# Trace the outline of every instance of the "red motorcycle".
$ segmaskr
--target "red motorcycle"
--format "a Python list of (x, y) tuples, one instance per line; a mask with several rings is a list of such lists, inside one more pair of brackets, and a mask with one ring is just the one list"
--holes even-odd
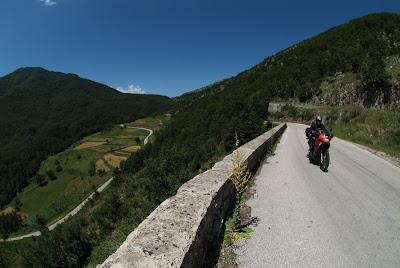
[(330, 161), (329, 151), (330, 143), (333, 137), (332, 133), (325, 129), (320, 129), (315, 133), (310, 133), (310, 129), (306, 130), (307, 137), (309, 140), (309, 145), (311, 149), (313, 144), (313, 150), (310, 150), (308, 155), (309, 161), (319, 165), (322, 171), (327, 172)]

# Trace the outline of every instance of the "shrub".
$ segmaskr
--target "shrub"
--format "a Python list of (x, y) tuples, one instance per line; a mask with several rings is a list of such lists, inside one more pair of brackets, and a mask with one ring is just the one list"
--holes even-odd
[(135, 141), (137, 145), (140, 145), (141, 139), (139, 137), (135, 137)]
[(45, 186), (43, 185), (47, 184), (46, 178), (41, 174), (37, 174), (35, 177), (35, 180), (38, 186)]
[(100, 168), (97, 172), (100, 177), (103, 177), (105, 174), (105, 170), (101, 169)]
[(47, 228), (46, 225), (46, 220), (44, 216), (39, 214), (37, 214), (35, 219), (37, 224), (40, 228), (42, 230)]
[(298, 114), (298, 110), (293, 106), (289, 104), (286, 104), (282, 109), (282, 111), (286, 113), (289, 117), (293, 118), (297, 116)]
[(48, 170), (46, 171), (48, 178), (52, 181), (53, 181), (57, 179), (57, 176), (55, 175), (53, 170)]
[(57, 165), (56, 168), (56, 172), (58, 173), (62, 171), (63, 169), (61, 165)]
[(313, 120), (314, 116), (314, 114), (312, 110), (308, 109), (303, 109), (301, 113), (300, 112), (301, 119), (304, 121), (308, 121), (306, 122)]
[(96, 167), (94, 162), (92, 160), (89, 165), (88, 173), (90, 177), (91, 175), (91, 177), (94, 176), (96, 173)]
[(6, 214), (0, 213), (0, 232), (2, 236), (4, 239), (8, 238), (9, 234), (13, 233), (19, 230), (22, 225), (22, 219), (20, 215), (19, 215), (14, 211)]

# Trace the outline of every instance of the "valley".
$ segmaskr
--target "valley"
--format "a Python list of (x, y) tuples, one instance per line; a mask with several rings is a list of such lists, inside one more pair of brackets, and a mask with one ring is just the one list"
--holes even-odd
[[(310, 122), (320, 113), (327, 125), (339, 137), (386, 152), (394, 157), (400, 157), (399, 77), (400, 71), (400, 16), (396, 13), (376, 13), (357, 18), (302, 41), (269, 56), (254, 66), (231, 77), (173, 98), (154, 95), (123, 94), (107, 86), (69, 74), (50, 72), (41, 68), (22, 68), (0, 79), (0, 202), (6, 213), (16, 217), (3, 217), (2, 227), (21, 216), (25, 221), (19, 232), (14, 232), (12, 236), (40, 229), (62, 217), (88, 196), (93, 194), (93, 198), (75, 215), (50, 232), (44, 231), (40, 237), (0, 244), (0, 264), (9, 267), (96, 267), (113, 254), (133, 231), (163, 202), (176, 194), (181, 186), (195, 177), (213, 168), (215, 164), (241, 146), (270, 130), (274, 121)], [(269, 104), (275, 102), (288, 103), (292, 102), (300, 103), (298, 107), (287, 105), (275, 114), (268, 111)], [(114, 178), (100, 195), (94, 191), (110, 179)], [(306, 151), (296, 150), (296, 155), (285, 149), (291, 157), (304, 156)], [(306, 146), (302, 130), (295, 137)], [(280, 161), (285, 170), (291, 169), (290, 162)], [(142, 127), (155, 131), (153, 136), (146, 130)], [(355, 170), (349, 168), (346, 177)], [(163, 247), (168, 241), (159, 240)], [(166, 224), (160, 230), (169, 230)], [(143, 147), (147, 138), (150, 143)], [(178, 250), (173, 246), (167, 249)]]
[(62, 218), (66, 213), (74, 208), (84, 199), (95, 191), (100, 186), (112, 178), (113, 170), (120, 167), (123, 162), (132, 154), (141, 149), (147, 142), (150, 135), (169, 120), (169, 115), (144, 118), (129, 123), (117, 125), (105, 130), (88, 136), (77, 142), (64, 151), (51, 156), (43, 161), (37, 174), (32, 180), (31, 184), (18, 194), (11, 204), (4, 209), (5, 214), (15, 211), (23, 218), (23, 227), (11, 236), (17, 236), (41, 229), (39, 221), (43, 222), (48, 226)]

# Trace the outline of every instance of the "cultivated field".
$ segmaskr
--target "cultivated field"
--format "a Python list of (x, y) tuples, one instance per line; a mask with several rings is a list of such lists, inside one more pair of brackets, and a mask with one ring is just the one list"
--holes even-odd
[(105, 171), (106, 172), (110, 171), (110, 169), (106, 163), (103, 159), (99, 159), (98, 161), (97, 159), (96, 166), (96, 172), (100, 171), (101, 170)]
[(133, 145), (135, 146), (130, 146), (125, 148), (120, 151), (125, 152), (130, 152), (128, 153), (137, 152), (139, 150), (140, 150), (141, 147), (137, 145)]
[[(93, 134), (72, 145), (69, 149), (50, 157), (42, 163), (38, 174), (42, 178), (43, 182), (39, 184), (37, 178), (32, 178), (31, 184), (23, 190), (4, 212), (9, 212), (16, 208), (16, 204), (19, 203), (20, 214), (24, 217), (25, 226), (17, 233), (12, 236), (32, 231), (36, 231), (39, 227), (37, 223), (37, 216), (41, 217), (48, 224), (54, 222), (64, 216), (67, 212), (71, 210), (98, 187), (108, 180), (111, 176), (112, 170), (120, 166), (121, 162), (127, 159), (129, 155), (139, 150), (143, 145), (143, 141), (150, 132), (140, 129), (131, 129), (119, 126), (115, 126), (108, 130)], [(160, 117), (141, 119), (125, 125), (143, 127), (156, 130), (162, 126), (170, 116), (158, 116)]]
[(79, 145), (74, 148), (76, 150), (80, 150), (94, 147), (102, 145), (108, 143), (105, 141), (89, 141), (85, 142)]

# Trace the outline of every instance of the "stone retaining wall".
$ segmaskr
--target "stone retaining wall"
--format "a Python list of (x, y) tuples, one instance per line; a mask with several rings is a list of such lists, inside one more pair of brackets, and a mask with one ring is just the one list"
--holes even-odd
[[(233, 152), (219, 162), (211, 169), (198, 175), (181, 186), (176, 195), (166, 200), (155, 209), (127, 238), (117, 251), (108, 258), (100, 267), (203, 267), (208, 258), (212, 258), (212, 253), (219, 245), (219, 239), (223, 226), (223, 222), (231, 213), (235, 203), (236, 193), (234, 186), (229, 179), (232, 174), (232, 168)], [(281, 124), (240, 147), (241, 152), (251, 171), (256, 171), (261, 161), (274, 143), (286, 128), (286, 124)]]

